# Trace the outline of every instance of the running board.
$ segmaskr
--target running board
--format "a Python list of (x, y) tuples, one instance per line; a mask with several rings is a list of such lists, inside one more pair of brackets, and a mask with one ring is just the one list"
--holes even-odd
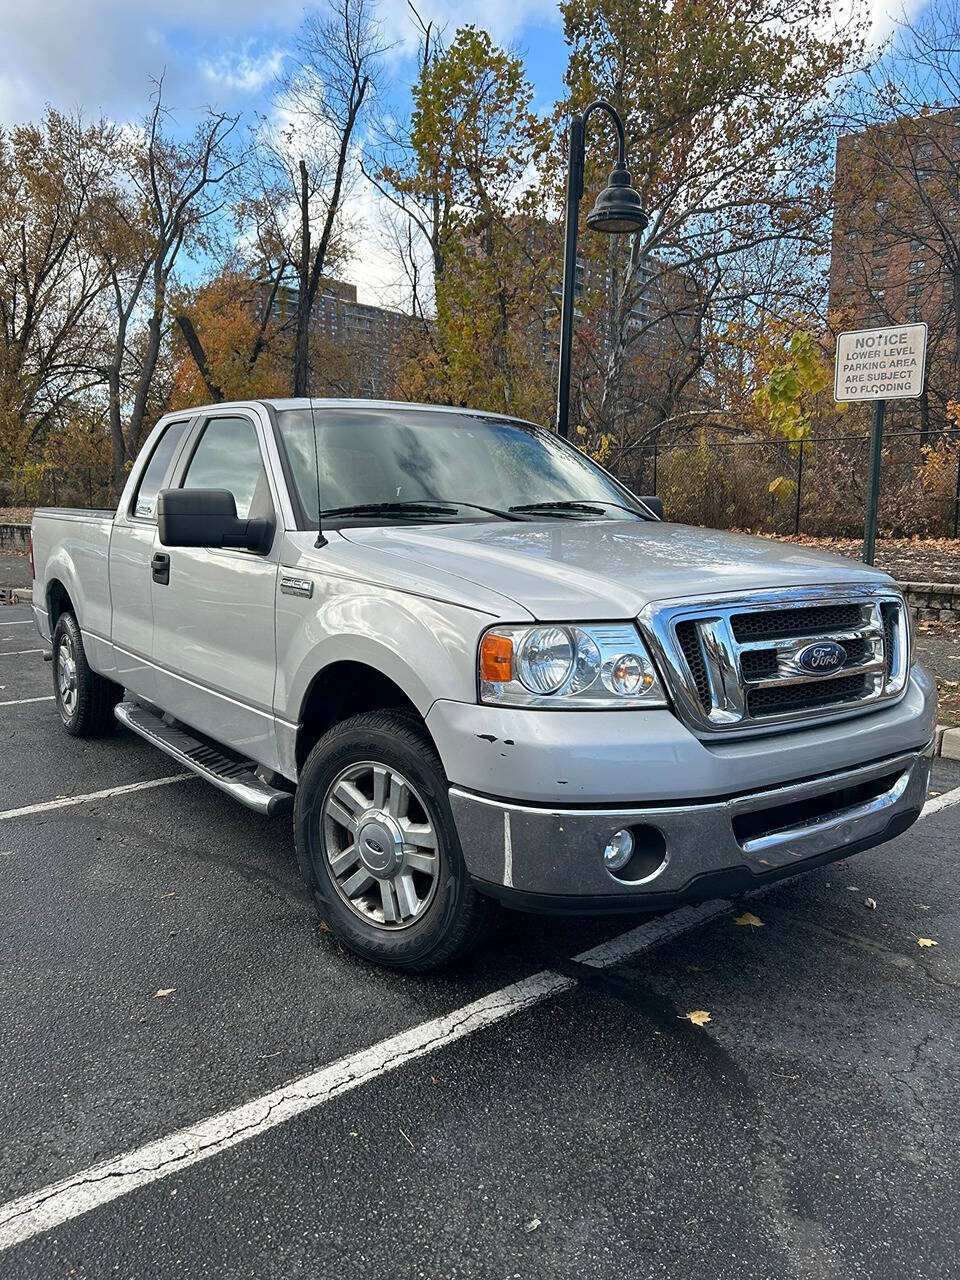
[(294, 797), (290, 792), (271, 786), (256, 775), (254, 762), (236, 759), (198, 739), (179, 726), (169, 724), (158, 714), (135, 702), (121, 702), (115, 706), (115, 715), (119, 722), (171, 757), (247, 807), (267, 816), (273, 816), (291, 810)]

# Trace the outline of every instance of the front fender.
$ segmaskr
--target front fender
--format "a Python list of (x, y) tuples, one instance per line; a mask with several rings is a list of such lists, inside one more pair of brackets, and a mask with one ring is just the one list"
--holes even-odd
[(480, 634), (490, 622), (488, 614), (395, 591), (341, 580), (324, 584), (324, 594), (317, 602), (279, 594), (277, 607), (278, 667), (275, 706), (277, 716), (291, 724), (299, 723), (304, 702), (315, 678), (335, 663), (346, 661), (368, 665), (394, 682), (424, 717), (439, 697), (471, 702), (476, 697), (476, 653)]

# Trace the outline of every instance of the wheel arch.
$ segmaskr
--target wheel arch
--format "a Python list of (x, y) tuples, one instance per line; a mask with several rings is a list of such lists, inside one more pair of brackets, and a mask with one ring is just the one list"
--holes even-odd
[(402, 688), (396, 680), (368, 662), (350, 659), (341, 659), (330, 664), (316, 673), (308, 686), (301, 708), (296, 739), (296, 762), (298, 773), (316, 742), (333, 726), (355, 715), (374, 710), (401, 709), (414, 716), (426, 731), (424, 717), (410, 692)]
[(50, 633), (52, 637), (60, 615), (65, 612), (72, 612), (76, 618), (76, 609), (73, 600), (67, 587), (59, 577), (55, 576), (48, 581), (45, 591), (45, 601), (49, 623)]

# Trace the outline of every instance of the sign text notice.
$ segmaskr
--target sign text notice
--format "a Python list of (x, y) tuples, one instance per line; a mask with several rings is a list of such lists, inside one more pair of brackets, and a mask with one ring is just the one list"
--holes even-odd
[(836, 351), (835, 399), (842, 402), (915, 398), (922, 394), (923, 386), (927, 326), (924, 322), (905, 325), (845, 332), (838, 335)]

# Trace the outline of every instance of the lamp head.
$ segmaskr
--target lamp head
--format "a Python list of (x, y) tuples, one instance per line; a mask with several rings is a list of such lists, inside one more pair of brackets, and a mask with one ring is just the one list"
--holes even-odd
[(647, 225), (649, 220), (642, 207), (640, 197), (632, 185), (631, 175), (624, 165), (618, 164), (611, 174), (607, 185), (599, 194), (593, 209), (587, 216), (586, 225), (592, 230), (612, 234), (641, 232)]

